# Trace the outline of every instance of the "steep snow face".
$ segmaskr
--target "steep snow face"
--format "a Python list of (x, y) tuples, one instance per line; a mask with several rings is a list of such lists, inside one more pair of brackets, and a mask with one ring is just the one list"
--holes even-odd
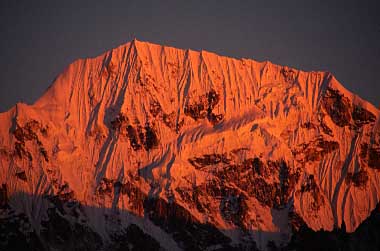
[[(197, 248), (216, 248), (228, 245), (234, 246), (255, 245), (260, 249), (266, 249), (268, 240), (282, 245), (288, 242), (292, 231), (292, 216), (296, 215), (302, 218), (310, 228), (330, 230), (345, 223), (347, 231), (352, 232), (368, 217), (379, 201), (380, 193), (380, 129), (379, 110), (345, 89), (331, 74), (324, 72), (306, 72), (265, 62), (229, 58), (203, 51), (184, 50), (147, 43), (135, 40), (95, 58), (78, 60), (69, 66), (35, 104), (30, 106), (20, 103), (7, 112), (0, 114), (0, 183), (5, 185), (4, 202), (26, 215), (37, 234), (48, 246), (56, 248), (58, 244), (44, 235), (57, 217), (86, 227), (80, 233), (92, 230), (89, 241), (101, 236), (105, 245), (121, 238), (118, 234), (133, 230), (153, 236), (159, 244), (144, 235), (144, 239), (171, 251), (188, 247), (193, 239)], [(184, 224), (187, 229), (181, 232), (173, 222)], [(196, 236), (200, 228), (209, 235)]]

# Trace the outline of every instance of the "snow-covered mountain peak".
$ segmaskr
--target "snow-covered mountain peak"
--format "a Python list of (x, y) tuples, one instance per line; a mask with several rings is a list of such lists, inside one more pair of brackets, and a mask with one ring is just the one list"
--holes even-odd
[[(94, 58), (77, 60), (66, 68), (34, 105), (19, 104), (7, 112), (0, 114), (0, 184), (5, 184), (0, 202), (25, 214), (38, 238), (48, 248), (60, 248), (61, 243), (45, 233), (55, 230), (57, 221), (62, 221), (68, 228), (82, 231), (84, 238), (104, 249), (117, 243), (118, 238), (131, 231), (150, 243), (170, 250), (183, 249), (208, 249), (237, 247), (266, 249), (268, 241), (285, 246), (301, 224), (315, 230), (332, 230), (344, 224), (347, 231), (352, 232), (368, 217), (379, 201), (380, 138), (379, 109), (344, 88), (329, 72), (307, 72), (266, 62), (231, 58), (204, 51), (183, 50), (135, 40)], [(102, 243), (91, 241), (98, 235)], [(62, 239), (71, 237), (56, 233)]]

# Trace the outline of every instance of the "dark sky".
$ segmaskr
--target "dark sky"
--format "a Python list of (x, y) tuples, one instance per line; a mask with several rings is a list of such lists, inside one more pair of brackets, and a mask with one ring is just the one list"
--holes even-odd
[(207, 50), (228, 56), (250, 58), (261, 61), (269, 60), (275, 63), (305, 70), (324, 70), (332, 72), (347, 88), (379, 107), (380, 101), (380, 6), (380, 0), (366, 1), (295, 1), (291, 0), (281, 1), (225, 1), (221, 0), (153, 1), (80, 1), (0, 0), (0, 111), (5, 111), (19, 101), (33, 103), (51, 83), (55, 76), (62, 72), (68, 64), (78, 58), (97, 56), (107, 50), (129, 41), (135, 37), (139, 40), (168, 45), (186, 49)]

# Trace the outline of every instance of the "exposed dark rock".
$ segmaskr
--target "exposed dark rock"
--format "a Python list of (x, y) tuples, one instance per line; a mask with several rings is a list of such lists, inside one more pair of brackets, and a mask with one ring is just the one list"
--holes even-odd
[(135, 129), (129, 122), (129, 118), (121, 113), (111, 122), (112, 128), (116, 133), (116, 135), (128, 138), (131, 146), (134, 151), (141, 150), (143, 145), (146, 151), (147, 151), (158, 146), (159, 144), (159, 140), (157, 135), (153, 127), (148, 123), (146, 124), (144, 128), (141, 127), (139, 121), (136, 122), (137, 125)]
[(280, 184), (280, 203), (275, 207), (277, 208), (281, 208), (285, 206), (287, 204), (291, 194), (299, 180), (301, 173), (301, 169), (297, 168), (295, 172), (292, 172), (288, 165), (287, 165), (285, 161), (281, 161), (280, 164), (280, 170), (279, 174)]
[(307, 179), (306, 178), (306, 182), (301, 186), (301, 192), (309, 192), (317, 189), (317, 184), (316, 184), (314, 179), (314, 175), (309, 175)]
[(223, 114), (219, 114), (217, 115), (213, 113), (209, 113), (208, 116), (207, 115), (209, 121), (214, 125), (218, 124), (219, 122), (223, 120), (224, 117)]
[(297, 156), (301, 154), (303, 162), (308, 162), (319, 161), (327, 154), (339, 149), (339, 143), (334, 141), (328, 141), (323, 139), (323, 137), (319, 137), (315, 140), (307, 143), (300, 144), (297, 149), (293, 151), (293, 155)]
[(19, 141), (23, 142), (33, 140), (38, 140), (38, 135), (36, 134), (40, 133), (45, 136), (47, 135), (47, 131), (48, 131), (47, 127), (42, 126), (38, 121), (34, 120), (31, 120), (27, 122), (22, 127), (17, 124), (16, 123), (16, 128), (13, 133), (16, 139)]
[[(247, 219), (249, 214), (246, 195), (240, 190), (235, 187), (230, 186), (225, 183), (225, 180), (216, 178), (209, 180), (203, 185), (199, 187), (199, 197), (205, 196), (201, 205), (205, 214), (208, 214), (210, 206), (207, 202), (208, 200), (208, 196), (215, 198), (219, 201), (219, 208), (221, 215), (225, 221), (233, 224), (241, 231), (243, 235), (248, 233), (249, 224)], [(233, 250), (256, 250), (256, 244), (251, 240), (246, 240), (243, 245), (235, 247)], [(208, 191), (206, 196), (204, 191)]]
[(173, 130), (176, 130), (176, 114), (173, 112), (169, 114), (164, 113), (162, 117), (162, 119), (165, 125)]
[[(255, 197), (260, 203), (269, 207), (274, 207), (279, 209), (284, 207), (288, 202), (290, 195), (298, 181), (300, 176), (300, 168), (293, 172), (284, 161), (268, 161), (265, 163), (258, 157), (244, 159), (241, 163), (236, 163), (227, 157), (229, 155), (225, 154), (209, 154), (202, 157), (194, 157), (188, 161), (197, 169), (201, 169), (209, 172), (218, 178), (210, 180), (206, 185), (206, 189), (210, 195), (221, 199), (228, 200), (231, 195), (236, 196), (240, 194), (239, 192), (231, 194), (224, 192), (231, 189), (219, 183), (219, 180), (227, 183), (234, 184), (242, 190), (247, 192), (251, 196)], [(279, 181), (278, 182), (268, 183), (264, 177), (277, 176)], [(217, 164), (223, 164), (222, 168), (218, 167)]]
[(115, 189), (118, 187), (119, 190), (122, 195), (127, 195), (129, 199), (131, 208), (134, 212), (143, 213), (144, 209), (144, 202), (148, 196), (144, 193), (135, 185), (133, 183), (127, 182), (123, 184), (120, 182), (116, 182), (114, 185)]
[(294, 211), (292, 207), (292, 211), (291, 209), (288, 214), (288, 219), (289, 225), (291, 228), (293, 233), (297, 233), (302, 227), (307, 226), (306, 222), (304, 221), (302, 217), (295, 212)]
[[(205, 193), (204, 192), (206, 189), (208, 192), (212, 189), (206, 188), (205, 184), (198, 186), (194, 183), (191, 188), (179, 187), (178, 186), (175, 190), (178, 194), (183, 202), (184, 202), (192, 208), (195, 204), (195, 208), (201, 213), (206, 213), (209, 211), (209, 207), (207, 198)], [(202, 197), (204, 198), (206, 199), (202, 199)]]
[(223, 192), (223, 188), (225, 187), (224, 183), (219, 180), (221, 179), (217, 179), (213, 178), (215, 179), (208, 180), (206, 184), (205, 185), (205, 189), (208, 193), (208, 195), (213, 197), (216, 198), (222, 198), (225, 194), (225, 192)]
[(330, 136), (333, 136), (333, 132), (332, 132), (331, 128), (329, 128), (326, 124), (324, 120), (324, 116), (323, 114), (319, 115), (321, 116), (319, 120), (320, 128), (322, 129), (323, 133), (324, 133)]
[(43, 127), (40, 123), (34, 120), (31, 120), (24, 124), (23, 128), (17, 124), (16, 123), (16, 128), (13, 132), (14, 135), (17, 141), (15, 143), (15, 151), (17, 155), (19, 158), (23, 158), (25, 155), (31, 162), (33, 158), (31, 154), (26, 150), (25, 146), (25, 142), (28, 141), (33, 141), (37, 144), (40, 153), (47, 162), (49, 161), (48, 156), (48, 154), (38, 136), (38, 132), (46, 136), (47, 134), (47, 127)]
[(176, 133), (179, 133), (181, 130), (184, 124), (184, 120), (182, 117), (182, 120), (177, 123), (176, 128)]
[(256, 178), (253, 183), (249, 184), (251, 185), (250, 190), (248, 187), (248, 191), (249, 195), (255, 197), (260, 203), (269, 207), (273, 207), (275, 203), (280, 205), (280, 198), (279, 196), (280, 192), (280, 188), (278, 183), (271, 184), (266, 182), (264, 179), (260, 178)]
[(311, 129), (316, 129), (317, 127), (318, 126), (311, 122), (306, 122), (301, 125), (302, 128)]
[(103, 178), (100, 182), (100, 183), (97, 189), (97, 193), (100, 195), (107, 195), (112, 197), (114, 189), (114, 180), (106, 178)]
[(238, 154), (242, 153), (246, 151), (248, 151), (251, 149), (246, 147), (242, 147), (240, 148), (239, 148), (231, 150), (231, 154), (237, 155)]
[[(238, 165), (241, 169), (237, 168), (235, 172), (233, 167), (222, 175), (218, 173), (217, 175), (223, 180), (235, 183), (239, 188), (246, 192), (251, 196), (255, 197), (261, 204), (279, 209), (284, 207), (288, 203), (289, 197), (296, 184), (298, 181), (300, 174), (299, 170), (294, 173), (292, 172), (284, 161), (269, 161), (265, 165), (257, 156), (256, 158), (245, 160), (242, 166)], [(263, 177), (269, 177), (270, 175), (279, 176), (279, 182), (268, 183)], [(232, 175), (237, 171), (237, 175)]]
[(11, 156), (11, 154), (7, 149), (1, 148), (0, 148), (0, 158), (4, 159), (8, 159), (8, 161)]
[(361, 159), (365, 160), (367, 158), (368, 152), (368, 147), (369, 149), (368, 143), (364, 143), (362, 144), (361, 145), (360, 153), (359, 155)]
[(175, 112), (174, 111), (170, 113), (165, 113), (160, 104), (158, 101), (153, 101), (150, 105), (150, 113), (152, 114), (154, 118), (161, 119), (164, 124), (169, 128), (177, 133), (181, 130), (182, 126), (183, 126), (184, 120), (181, 121), (177, 123), (177, 117)]
[(301, 187), (301, 192), (304, 193), (310, 193), (313, 199), (311, 206), (313, 210), (318, 211), (320, 208), (324, 203), (324, 199), (322, 195), (319, 187), (316, 183), (314, 177), (314, 175), (309, 175), (304, 183)]
[(373, 114), (367, 110), (360, 106), (355, 105), (353, 110), (352, 117), (354, 121), (354, 122), (357, 126), (361, 126), (370, 123), (375, 122), (376, 118), (374, 114)]
[(141, 146), (139, 142), (138, 134), (135, 128), (130, 125), (128, 125), (126, 131), (127, 129), (127, 133), (130, 143), (130, 144), (133, 150), (136, 150), (134, 151), (141, 149)]
[[(240, 179), (237, 185), (242, 189), (248, 192), (252, 196), (258, 199), (259, 202), (269, 207), (273, 207), (279, 209), (283, 208), (288, 203), (290, 195), (298, 181), (300, 176), (300, 168), (293, 172), (284, 161), (269, 161), (265, 166), (262, 161), (255, 157), (253, 167), (254, 172), (252, 174)], [(261, 177), (269, 177), (270, 175), (279, 177), (279, 182), (269, 183)]]
[(6, 184), (2, 184), (0, 188), (0, 209), (2, 208), (6, 208), (8, 204), (8, 199), (7, 186)]
[(204, 157), (195, 157), (187, 160), (197, 169), (201, 169), (204, 167), (212, 165), (216, 165), (220, 163), (228, 164), (230, 163), (230, 159), (227, 158), (227, 154), (225, 153), (223, 154), (206, 154), (202, 156)]
[(265, 165), (261, 159), (257, 157), (253, 158), (245, 159), (243, 162), (244, 169), (250, 169), (252, 170), (260, 176), (267, 176)]
[(60, 188), (57, 193), (57, 195), (56, 195), (59, 199), (60, 200), (64, 202), (67, 202), (74, 199), (74, 192), (71, 188), (70, 190), (68, 183), (64, 183)]
[(143, 144), (145, 140), (145, 135), (143, 131), (143, 127), (138, 123), (137, 127), (137, 131), (138, 139), (141, 144)]
[(141, 145), (138, 138), (138, 134), (135, 128), (131, 125), (127, 116), (122, 113), (119, 113), (117, 117), (112, 121), (111, 122), (111, 127), (115, 132), (117, 137), (128, 138), (132, 149), (136, 151), (141, 149)]
[(156, 117), (162, 114), (163, 112), (162, 108), (159, 102), (157, 101), (152, 101), (150, 105), (150, 113), (155, 117)]
[(49, 161), (48, 154), (44, 147), (40, 147), (39, 150), (40, 154), (42, 155), (46, 162), (47, 161), (48, 162)]
[(128, 117), (123, 114), (124, 113), (119, 113), (117, 117), (113, 120), (111, 122), (111, 126), (113, 130), (120, 132), (121, 129), (126, 126), (129, 122), (129, 121)]
[(197, 103), (193, 104), (187, 104), (184, 109), (185, 116), (186, 115), (192, 117), (195, 121), (205, 118), (207, 115), (207, 113), (205, 105), (201, 103)]
[(57, 189), (58, 189), (55, 195), (49, 196), (48, 197), (49, 200), (63, 216), (67, 213), (71, 215), (77, 216), (77, 212), (71, 207), (70, 211), (66, 206), (75, 204), (77, 207), (81, 207), (80, 206), (79, 202), (75, 200), (74, 190), (70, 189), (70, 188), (68, 183), (64, 183), (63, 185), (56, 184)]
[(376, 147), (379, 145), (375, 144), (371, 146), (370, 147), (368, 143), (362, 143), (359, 155), (361, 159), (367, 163), (369, 168), (380, 170), (380, 147)]
[(15, 137), (18, 141), (25, 142), (27, 140), (33, 140), (35, 135), (32, 131), (33, 134), (26, 134), (23, 129), (24, 128), (22, 128), (18, 126), (17, 126), (14, 132), (13, 133)]
[(211, 110), (218, 104), (220, 97), (218, 93), (214, 90), (213, 89), (211, 90), (206, 94), (208, 102), (208, 105)]
[(350, 100), (338, 91), (331, 88), (327, 88), (325, 92), (324, 96), (322, 100), (322, 105), (331, 118), (333, 122), (337, 125), (341, 127), (347, 126), (350, 124), (351, 120), (351, 114), (352, 106)]
[(188, 102), (185, 106), (184, 111), (185, 115), (192, 117), (195, 121), (206, 118), (214, 125), (215, 125), (221, 121), (225, 117), (221, 114), (215, 114), (214, 115), (213, 110), (218, 103), (220, 98), (220, 95), (214, 90), (210, 90), (210, 91), (206, 93), (206, 94), (199, 97), (199, 101), (197, 102), (192, 102), (188, 101)]
[(32, 162), (33, 158), (30, 152), (28, 152), (25, 148), (25, 143), (23, 142), (15, 142), (15, 152), (16, 154), (19, 158), (23, 158), (25, 155), (30, 162), (31, 160)]
[(23, 142), (37, 139), (37, 134), (32, 130), (37, 128), (35, 128), (38, 123), (39, 122), (33, 121), (31, 121), (27, 123), (22, 127), (21, 127), (17, 125), (15, 131), (13, 132), (16, 139), (19, 141)]
[(370, 148), (368, 151), (368, 166), (371, 168), (376, 169), (380, 169), (380, 148)]
[(282, 68), (280, 71), (280, 72), (282, 75), (285, 81), (289, 83), (293, 83), (294, 82), (296, 77), (296, 73), (293, 69), (287, 68)]
[(15, 174), (17, 178), (18, 178), (24, 181), (27, 181), (27, 177), (25, 171), (20, 171), (22, 172), (18, 172)]
[(366, 185), (368, 181), (369, 177), (368, 178), (368, 173), (366, 170), (362, 169), (360, 171), (352, 173), (350, 172), (349, 171), (346, 177), (346, 181), (349, 183), (353, 182), (352, 183), (355, 187), (359, 187), (364, 188)]
[(145, 127), (145, 139), (144, 146), (145, 150), (149, 151), (149, 150), (158, 146), (159, 144), (159, 140), (155, 131), (148, 123)]
[(246, 199), (244, 195), (237, 192), (234, 193), (236, 194), (232, 194), (224, 196), (220, 203), (220, 209), (222, 216), (225, 220), (233, 223), (237, 226), (241, 228), (242, 230), (246, 230), (247, 226), (245, 225), (245, 221), (248, 214), (248, 206), (246, 202)]

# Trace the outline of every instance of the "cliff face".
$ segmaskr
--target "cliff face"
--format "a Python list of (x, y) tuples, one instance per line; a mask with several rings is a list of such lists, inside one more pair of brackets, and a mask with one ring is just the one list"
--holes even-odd
[[(31, 239), (39, 239), (44, 248), (61, 248), (59, 240), (68, 240), (83, 235), (94, 250), (117, 245), (136, 246), (148, 243), (154, 249), (160, 247), (164, 249), (249, 248), (268, 249), (267, 242), (284, 245), (289, 242), (294, 228), (294, 214), (313, 230), (332, 230), (344, 221), (347, 232), (352, 232), (369, 216), (380, 200), (380, 145), (379, 110), (345, 89), (331, 74), (324, 72), (305, 72), (264, 62), (223, 57), (205, 51), (199, 52), (166, 47), (135, 40), (95, 58), (78, 60), (69, 66), (35, 104), (30, 106), (20, 103), (7, 112), (0, 114), (0, 182), (3, 186), (0, 196), (3, 218), (14, 217), (14, 212), (22, 213), (30, 222)], [(78, 232), (75, 236), (67, 236), (58, 226), (63, 225)]]

